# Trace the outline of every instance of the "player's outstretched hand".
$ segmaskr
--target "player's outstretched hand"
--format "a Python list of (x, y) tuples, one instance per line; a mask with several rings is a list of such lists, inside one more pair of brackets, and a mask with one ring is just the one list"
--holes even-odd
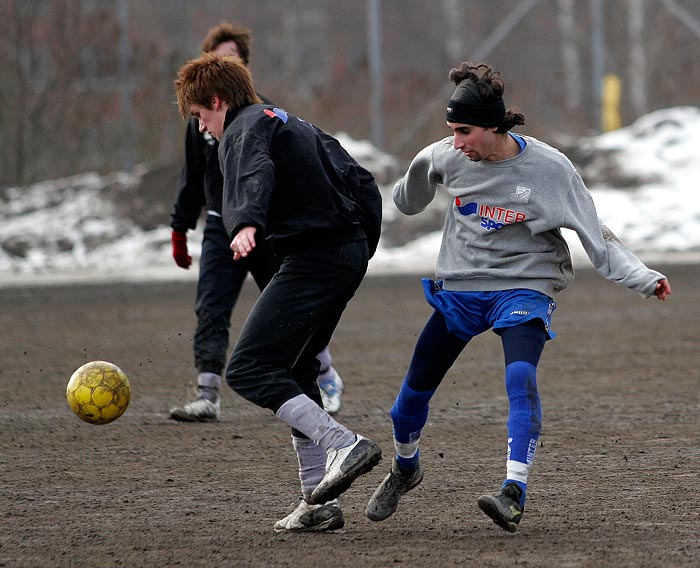
[(241, 229), (236, 235), (231, 243), (230, 248), (234, 252), (233, 261), (249, 256), (247, 255), (256, 247), (255, 235), (257, 227), (248, 226)]
[(672, 293), (670, 285), (667, 279), (662, 279), (657, 282), (656, 287), (654, 293), (658, 300), (665, 301), (668, 296)]

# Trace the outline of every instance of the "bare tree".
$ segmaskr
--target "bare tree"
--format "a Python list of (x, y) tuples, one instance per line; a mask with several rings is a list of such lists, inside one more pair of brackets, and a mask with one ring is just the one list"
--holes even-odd
[[(180, 162), (184, 126), (174, 106), (172, 83), (179, 66), (197, 53), (206, 30), (224, 20), (236, 22), (254, 30), (251, 66), (259, 92), (329, 131), (343, 130), (355, 138), (371, 138), (371, 67), (367, 42), (367, 3), (338, 0), (257, 0), (253, 3), (224, 0), (26, 0), (0, 0), (0, 97), (0, 135), (4, 150), (0, 155), (0, 188), (92, 170), (103, 173), (141, 162), (157, 165)], [(557, 0), (382, 0), (381, 24), (383, 76), (380, 105), (388, 150), (405, 159), (445, 132), (442, 106), (450, 91), (446, 72), (462, 60), (483, 58), (502, 72), (508, 83), (508, 100), (523, 108), (528, 118), (527, 132), (545, 139), (563, 130), (573, 136), (591, 131), (594, 94), (590, 80), (594, 63), (623, 78), (621, 107), (623, 124), (655, 108), (699, 103), (700, 97), (700, 4), (695, 0), (628, 0), (624, 2)], [(602, 58), (593, 45), (591, 5), (601, 8), (598, 32), (608, 39)]]

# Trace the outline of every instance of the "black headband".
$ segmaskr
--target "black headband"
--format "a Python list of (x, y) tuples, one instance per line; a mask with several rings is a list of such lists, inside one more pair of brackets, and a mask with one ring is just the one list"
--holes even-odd
[(506, 112), (504, 103), (502, 99), (497, 101), (482, 103), (465, 103), (450, 99), (446, 111), (446, 120), (449, 122), (485, 127), (499, 126)]

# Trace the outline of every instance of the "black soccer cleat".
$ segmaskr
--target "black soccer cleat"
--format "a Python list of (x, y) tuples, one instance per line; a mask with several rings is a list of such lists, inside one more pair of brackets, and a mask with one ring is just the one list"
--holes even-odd
[(366, 509), (366, 514), (369, 519), (375, 521), (381, 521), (386, 519), (394, 513), (397, 509), (401, 496), (419, 485), (423, 479), (423, 472), (420, 462), (412, 469), (406, 471), (402, 470), (394, 457), (392, 462), (392, 466), (390, 471), (375, 491), (369, 500)]
[(515, 533), (522, 516), (524, 509), (520, 504), (520, 500), (522, 495), (522, 490), (516, 483), (510, 482), (504, 486), (498, 494), (481, 496), (478, 500), (478, 505), (482, 511), (492, 519), (495, 523), (508, 532)]

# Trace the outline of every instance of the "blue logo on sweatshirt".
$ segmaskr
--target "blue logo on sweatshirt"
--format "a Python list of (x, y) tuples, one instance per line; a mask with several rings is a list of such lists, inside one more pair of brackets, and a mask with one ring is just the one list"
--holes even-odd
[(463, 205), (459, 197), (455, 197), (455, 205), (461, 214), (466, 216), (473, 215), (479, 215), (481, 218), (481, 226), (487, 230), (497, 230), (508, 224), (526, 221), (526, 214), (522, 212), (496, 206), (492, 206), (470, 202)]
[(461, 202), (458, 197), (455, 199), (455, 203), (459, 211), (462, 215), (469, 215), (476, 214), (478, 210), (478, 204), (475, 202), (470, 202), (464, 205), (461, 205)]

